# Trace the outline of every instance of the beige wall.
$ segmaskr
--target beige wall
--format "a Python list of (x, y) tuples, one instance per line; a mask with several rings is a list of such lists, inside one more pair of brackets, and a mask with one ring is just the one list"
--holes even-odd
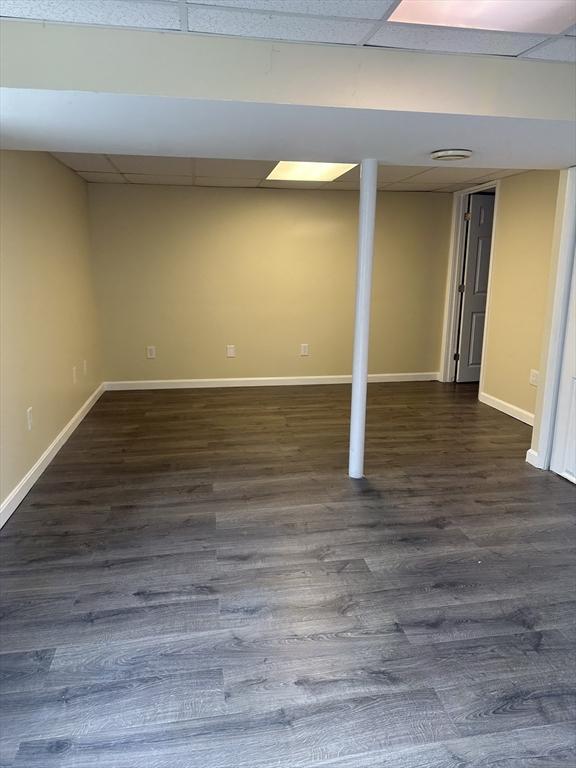
[[(358, 193), (290, 190), (187, 189), (148, 186), (90, 185), (90, 199), (96, 278), (103, 326), (106, 363), (105, 376), (108, 380), (330, 375), (351, 373)], [(375, 373), (433, 372), (438, 370), (449, 235), (451, 200), (449, 194), (379, 193), (370, 370)], [(146, 360), (145, 345), (157, 345), (157, 360)], [(238, 357), (225, 358), (225, 344), (236, 344)], [(311, 357), (298, 356), (301, 342), (310, 343)]]
[[(555, 312), (556, 293), (561, 246), (565, 225), (565, 216), (571, 213), (567, 205), (566, 199), (568, 184), (568, 170), (562, 170), (559, 175), (558, 192), (553, 234), (550, 276), (547, 292), (544, 326), (541, 346), (540, 373), (540, 385), (537, 390), (534, 424), (532, 435), (532, 449), (538, 453), (541, 448), (539, 444), (544, 406), (545, 389), (544, 383), (550, 361), (549, 357), (554, 354), (554, 350), (549, 349), (551, 340), (553, 319)], [(548, 399), (549, 392), (545, 395)]]
[(497, 116), (572, 121), (576, 107), (576, 69), (569, 63), (483, 56), (446, 54), (346, 45), (323, 45), (207, 35), (182, 35), (153, 31), (57, 24), (3, 19), (0, 25), (0, 83), (10, 88), (150, 95), (191, 99), (341, 107), (415, 112)]
[[(23, 477), (100, 382), (102, 375), (98, 360), (96, 323), (89, 250), (89, 234), (86, 183), (48, 155), (40, 153), (2, 152), (0, 158), (1, 199), (1, 251), (0, 274), (1, 279), (0, 402), (1, 439), (0, 492), (2, 501)], [(26, 430), (26, 409), (33, 407), (33, 431)], [(76, 364), (78, 372), (77, 385), (72, 384), (72, 368)], [(82, 367), (84, 358), (88, 364), (88, 375), (84, 377)]]
[[(4, 500), (102, 380), (334, 375), (348, 374), (351, 366), (358, 194), (351, 192), (88, 185), (45, 153), (3, 152), (1, 158), (1, 489)], [(484, 393), (533, 413), (537, 390), (527, 382), (530, 369), (539, 367), (543, 342), (559, 172), (534, 171), (502, 180), (494, 237), (490, 315), (487, 322)], [(378, 201), (370, 366), (371, 373), (433, 372), (438, 370), (452, 198), (444, 194), (380, 192)], [(237, 344), (238, 357), (227, 360), (224, 345)], [(304, 341), (311, 345), (311, 357), (300, 358), (299, 345)], [(26, 430), (26, 408), (34, 410), (34, 430)], [(157, 360), (146, 360), (145, 346), (157, 345)], [(77, 367), (78, 381), (72, 384), (72, 365)], [(83, 359), (88, 361), (88, 376), (83, 375)], [(98, 330), (95, 295), (102, 329)]]
[(539, 369), (545, 329), (549, 279), (552, 267), (552, 248), (559, 178), (559, 171), (533, 171), (501, 180), (494, 234), (491, 274), (491, 292), (485, 339), (483, 392), (523, 410), (534, 414), (537, 388), (529, 384), (530, 369)]

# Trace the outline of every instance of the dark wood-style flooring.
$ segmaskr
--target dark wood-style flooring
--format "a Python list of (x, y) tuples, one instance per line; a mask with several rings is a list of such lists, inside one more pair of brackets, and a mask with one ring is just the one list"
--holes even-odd
[(574, 527), (576, 491), (568, 482), (525, 464), (530, 428), (477, 402), (475, 386), (416, 383), (370, 385), (366, 481), (346, 478), (349, 393), (347, 386), (105, 393), (5, 527), (0, 538), (2, 768), (473, 768), (574, 768), (576, 707), (574, 597), (576, 567)]

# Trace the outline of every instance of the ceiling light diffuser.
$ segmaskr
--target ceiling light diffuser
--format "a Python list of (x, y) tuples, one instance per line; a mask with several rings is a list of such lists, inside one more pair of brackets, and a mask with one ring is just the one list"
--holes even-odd
[(269, 180), (323, 182), (329, 182), (339, 177), (356, 166), (358, 164), (309, 162), (287, 161), (280, 161), (266, 178)]
[(416, 24), (531, 33), (557, 34), (564, 31), (576, 22), (576, 3), (572, 0), (402, 0), (387, 21)]
[(471, 157), (472, 151), (468, 149), (441, 149), (431, 152), (431, 158), (435, 160), (449, 161), (453, 161), (467, 159)]

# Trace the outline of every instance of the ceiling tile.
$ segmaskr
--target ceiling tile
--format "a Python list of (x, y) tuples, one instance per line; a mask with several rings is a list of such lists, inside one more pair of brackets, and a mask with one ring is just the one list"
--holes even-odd
[(93, 172), (79, 172), (79, 175), (87, 181), (94, 183), (125, 183), (125, 179), (121, 174), (117, 173)]
[(387, 186), (381, 191), (401, 191), (424, 192), (438, 191), (438, 187), (439, 185), (431, 183), (426, 183), (422, 182), (418, 183), (415, 181), (413, 182), (399, 182)]
[(146, 184), (171, 185), (194, 186), (194, 176), (159, 174), (141, 174), (125, 173), (125, 177), (130, 183), (137, 184)]
[(328, 190), (337, 191), (335, 190), (346, 191), (350, 190), (355, 191), (359, 190), (359, 180), (355, 180), (345, 181), (336, 180), (331, 182), (326, 183), (322, 188)]
[(437, 187), (435, 191), (447, 192), (448, 193), (454, 192), (470, 188), (471, 183), (461, 183), (459, 184), (454, 184), (445, 186), (441, 186)]
[(158, 2), (154, 0), (2, 0), (0, 7), (0, 16), (61, 22), (162, 29), (180, 29), (180, 20), (178, 4), (170, 2)]
[[(356, 165), (356, 166), (340, 176), (335, 180), (340, 183), (343, 182), (358, 182), (360, 177), (360, 165)], [(336, 183), (332, 182), (330, 183)]]
[(76, 153), (52, 153), (54, 157), (64, 164), (76, 171), (99, 172), (115, 172), (116, 168), (110, 163), (105, 155)]
[(240, 188), (247, 187), (257, 187), (261, 182), (261, 178), (244, 178), (204, 177), (198, 176), (195, 182), (196, 186), (225, 187), (236, 187)]
[(367, 45), (430, 51), (477, 54), (491, 54), (515, 56), (547, 39), (547, 35), (538, 35), (443, 27), (437, 27), (389, 22), (382, 25), (368, 41)]
[(254, 12), (244, 12), (239, 10), (210, 6), (190, 5), (188, 11), (189, 31), (205, 33), (296, 41), (355, 44), (361, 41), (373, 28), (373, 22), (367, 21), (340, 19), (327, 19), (314, 17), (279, 15)]
[(565, 37), (551, 38), (548, 42), (534, 49), (523, 54), (520, 58), (527, 59), (536, 59), (563, 62), (576, 62), (576, 37), (565, 36)]
[(190, 158), (173, 157), (139, 156), (111, 155), (109, 157), (114, 166), (120, 171), (125, 173), (155, 175), (188, 176), (194, 176), (194, 160)]
[(196, 172), (199, 177), (219, 177), (233, 179), (237, 178), (260, 179), (264, 179), (276, 165), (276, 161), (231, 160), (198, 158), (196, 161)]
[(260, 182), (260, 187), (278, 188), (297, 189), (321, 189), (327, 182), (312, 182), (292, 181), (270, 180), (264, 180)]
[(380, 19), (396, 5), (396, 0), (187, 0), (191, 4), (221, 6), (271, 12), (293, 13), (348, 18)]
[[(505, 170), (499, 169), (492, 171), (486, 171), (486, 175), (478, 178), (480, 180), (485, 181), (489, 181), (493, 179), (498, 179), (513, 175), (517, 175), (526, 172), (525, 169), (515, 169)], [(481, 169), (484, 171), (487, 169)]]
[[(399, 166), (378, 164), (378, 184), (388, 183), (409, 178), (429, 169), (428, 167), (418, 166)], [(356, 181), (358, 185), (360, 177), (360, 167), (359, 165), (342, 175), (338, 180), (340, 182), (347, 182)]]
[[(469, 188), (478, 184), (483, 184), (510, 176), (526, 172), (521, 169), (510, 169), (506, 170), (500, 169), (488, 171), (487, 169), (475, 169), (485, 174), (474, 179), (475, 180), (462, 181), (445, 185), (444, 183), (438, 186), (438, 191), (453, 192)], [(417, 178), (412, 181), (416, 182)]]
[(380, 184), (406, 180), (411, 178), (429, 169), (428, 167), (420, 166), (403, 166), (379, 165), (378, 170), (378, 183)]
[(498, 169), (450, 167), (432, 167), (409, 181), (427, 183), (434, 183), (438, 185), (470, 181), (486, 177), (493, 173), (498, 172)]

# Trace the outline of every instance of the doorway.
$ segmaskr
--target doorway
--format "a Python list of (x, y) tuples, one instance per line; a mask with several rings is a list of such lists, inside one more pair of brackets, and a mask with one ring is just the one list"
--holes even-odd
[(441, 381), (456, 383), (481, 383), (485, 323), (488, 310), (492, 240), (498, 193), (498, 181), (454, 193), (451, 253), (451, 264), (449, 269), (442, 349)]
[(488, 284), (495, 203), (495, 191), (491, 189), (468, 195), (465, 216), (464, 239), (464, 249), (460, 280), (457, 288), (458, 294), (458, 332), (456, 336), (456, 347), (454, 351), (455, 369), (454, 382), (480, 382), (480, 376), (488, 291)]

